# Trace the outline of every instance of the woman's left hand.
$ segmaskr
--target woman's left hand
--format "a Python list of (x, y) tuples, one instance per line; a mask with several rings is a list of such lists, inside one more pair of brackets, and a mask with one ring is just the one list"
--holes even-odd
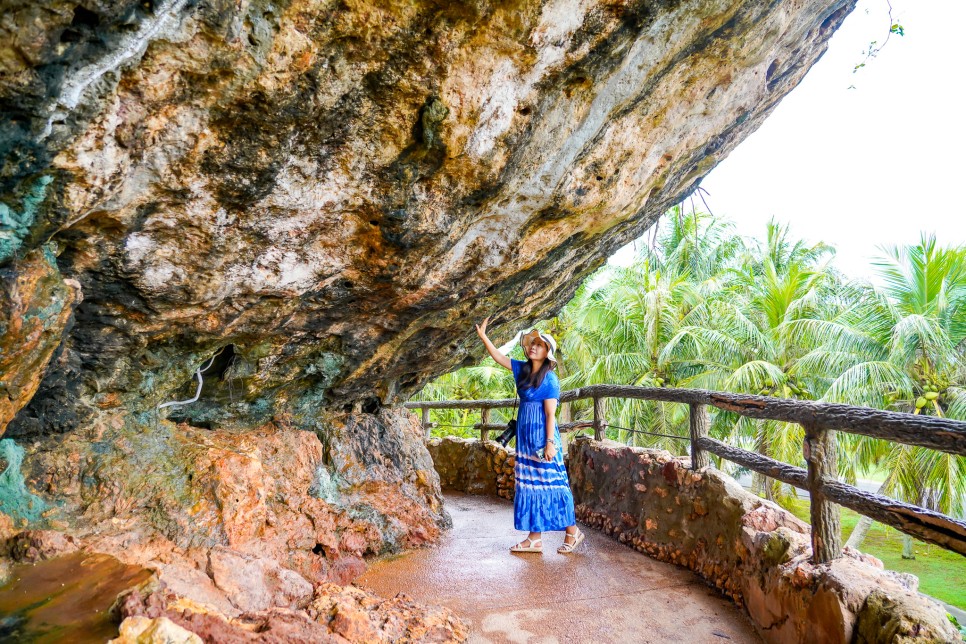
[(550, 461), (554, 459), (556, 452), (556, 445), (552, 442), (548, 442), (545, 447), (544, 452), (545, 460)]

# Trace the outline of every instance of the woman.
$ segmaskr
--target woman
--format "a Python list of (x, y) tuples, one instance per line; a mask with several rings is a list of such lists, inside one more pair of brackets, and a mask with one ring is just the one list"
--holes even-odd
[(486, 335), (488, 316), (476, 329), (488, 352), (495, 361), (513, 372), (520, 401), (518, 412), (514, 502), (514, 524), (516, 529), (530, 531), (526, 539), (510, 548), (510, 552), (542, 552), (542, 532), (565, 529), (564, 544), (557, 549), (558, 553), (572, 553), (584, 539), (584, 535), (575, 525), (574, 502), (563, 460), (562, 446), (555, 415), (560, 393), (559, 380), (554, 372), (556, 361), (553, 354), (556, 344), (551, 336), (534, 330), (522, 336), (520, 341), (528, 361), (511, 360), (497, 349)]

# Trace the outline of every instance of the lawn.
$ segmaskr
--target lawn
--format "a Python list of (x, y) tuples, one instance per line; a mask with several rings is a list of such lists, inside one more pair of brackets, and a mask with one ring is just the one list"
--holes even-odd
[[(914, 574), (920, 580), (920, 591), (959, 608), (966, 609), (966, 558), (936, 546), (914, 540), (916, 560), (902, 560), (902, 536), (897, 530), (874, 522), (860, 550), (881, 559), (887, 569)], [(800, 498), (787, 500), (781, 504), (802, 520), (809, 522), (809, 500)], [(843, 544), (847, 539), (860, 515), (850, 510), (842, 508), (842, 522)]]

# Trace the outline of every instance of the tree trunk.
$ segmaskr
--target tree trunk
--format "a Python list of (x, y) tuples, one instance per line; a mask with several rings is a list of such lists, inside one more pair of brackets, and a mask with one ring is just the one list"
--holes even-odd
[(913, 547), (913, 539), (910, 535), (902, 534), (903, 542), (902, 559), (913, 560), (915, 559), (915, 555)]
[[(853, 529), (845, 545), (858, 550), (861, 546), (873, 522), (870, 517), (862, 516)], [(876, 494), (885, 495), (891, 477), (891, 473), (880, 486)]]

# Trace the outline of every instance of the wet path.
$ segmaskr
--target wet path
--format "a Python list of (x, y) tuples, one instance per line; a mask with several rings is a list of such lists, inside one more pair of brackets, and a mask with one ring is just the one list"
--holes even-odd
[(512, 530), (512, 501), (447, 492), (446, 505), (455, 525), (438, 546), (377, 562), (356, 582), (386, 597), (401, 591), (421, 602), (444, 605), (455, 610), (471, 626), (470, 642), (538, 644), (588, 642), (692, 643), (761, 642), (748, 620), (736, 607), (687, 570), (649, 558), (592, 529), (585, 529), (587, 537), (575, 555), (556, 554), (563, 533), (546, 533), (543, 554), (510, 554), (507, 548), (527, 535)]

